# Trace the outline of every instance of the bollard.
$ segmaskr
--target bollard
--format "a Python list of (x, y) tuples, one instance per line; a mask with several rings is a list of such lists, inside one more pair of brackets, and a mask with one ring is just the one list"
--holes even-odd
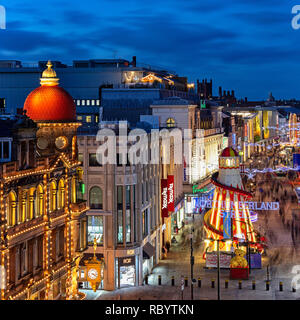
[(211, 288), (215, 288), (215, 280), (213, 278), (211, 281)]
[(254, 279), (252, 282), (252, 290), (255, 290), (256, 288), (256, 284)]
[(239, 280), (239, 289), (242, 289), (242, 280)]
[(176, 285), (175, 284), (175, 277), (173, 275), (171, 279), (172, 286)]
[(161, 285), (161, 275), (159, 275), (158, 278), (158, 285)]
[(201, 288), (201, 278), (198, 278), (198, 287)]
[(145, 280), (145, 284), (148, 285), (148, 275), (146, 275)]
[(280, 282), (279, 285), (279, 291), (283, 291), (283, 282)]
[(228, 289), (228, 282), (230, 281), (226, 280), (225, 281), (225, 289)]
[(270, 282), (268, 281), (266, 281), (266, 291), (269, 291)]
[(185, 277), (185, 285), (187, 288), (188, 284), (188, 277)]

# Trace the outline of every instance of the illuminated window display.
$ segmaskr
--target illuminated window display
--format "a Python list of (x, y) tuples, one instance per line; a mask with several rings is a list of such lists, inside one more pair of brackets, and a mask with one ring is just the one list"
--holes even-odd
[(93, 244), (94, 238), (96, 238), (97, 242), (97, 244), (99, 244), (103, 245), (103, 216), (89, 216), (88, 219), (88, 244)]

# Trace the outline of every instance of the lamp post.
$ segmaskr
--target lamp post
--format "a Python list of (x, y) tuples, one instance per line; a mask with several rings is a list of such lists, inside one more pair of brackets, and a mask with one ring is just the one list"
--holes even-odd
[(191, 230), (190, 241), (191, 254), (190, 258), (191, 270), (191, 299), (192, 301), (194, 297), (193, 296), (193, 268), (194, 264), (193, 247), (193, 241), (194, 225), (194, 211), (193, 214), (193, 222)]
[(220, 257), (219, 242), (221, 240), (217, 239), (217, 263), (218, 275), (217, 279), (218, 277), (218, 300), (220, 300)]

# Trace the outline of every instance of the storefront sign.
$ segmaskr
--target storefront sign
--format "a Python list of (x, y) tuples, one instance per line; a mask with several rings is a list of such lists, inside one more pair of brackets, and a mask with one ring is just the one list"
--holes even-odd
[(175, 211), (174, 202), (174, 176), (172, 175), (168, 175), (167, 181), (168, 185), (168, 210), (169, 212), (173, 212)]
[(198, 185), (194, 185), (193, 188), (193, 194), (197, 193), (208, 192), (208, 189), (206, 187), (202, 188), (201, 189)]
[(166, 179), (161, 179), (161, 211), (162, 217), (168, 217), (168, 180)]
[[(218, 268), (217, 267), (217, 253), (215, 252), (211, 252), (213, 253), (206, 253), (206, 267)], [(228, 254), (220, 252), (220, 268), (230, 268), (230, 263), (232, 256), (231, 254)]]
[(119, 264), (120, 266), (124, 266), (135, 265), (135, 257), (125, 257), (123, 258), (119, 258)]

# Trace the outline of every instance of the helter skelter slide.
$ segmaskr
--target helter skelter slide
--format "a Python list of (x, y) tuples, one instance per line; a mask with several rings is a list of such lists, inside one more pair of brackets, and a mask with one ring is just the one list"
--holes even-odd
[(217, 251), (217, 240), (225, 240), (219, 243), (219, 247), (220, 251), (225, 251), (229, 252), (238, 247), (240, 243), (248, 243), (248, 246), (258, 250), (258, 246), (251, 219), (253, 212), (250, 212), (247, 202), (252, 198), (252, 194), (244, 190), (240, 172), (239, 155), (233, 148), (227, 147), (222, 152), (219, 158), (219, 172), (212, 176), (212, 183), (216, 186), (212, 202), (212, 208), (204, 215), (204, 227), (207, 234), (207, 238), (205, 242), (204, 259), (207, 252)]

